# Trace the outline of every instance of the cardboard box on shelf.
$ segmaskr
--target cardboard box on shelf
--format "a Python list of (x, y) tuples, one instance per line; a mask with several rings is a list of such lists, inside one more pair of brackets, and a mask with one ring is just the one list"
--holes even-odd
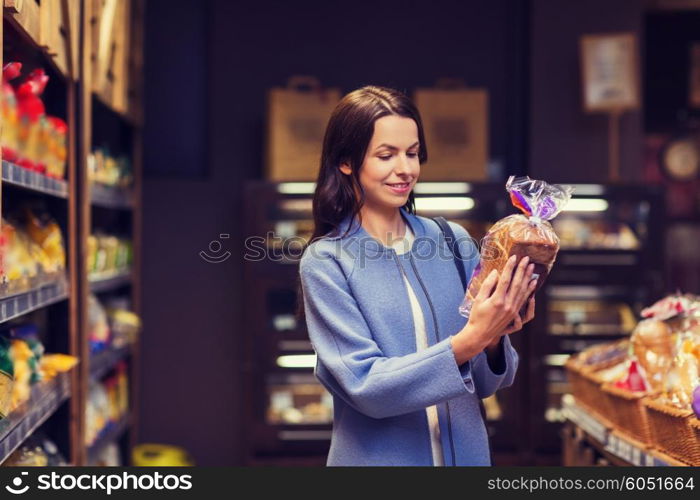
[(332, 111), (340, 99), (340, 90), (333, 88), (322, 88), (318, 80), (312, 77), (291, 77), (286, 88), (274, 88), (269, 91), (268, 97), (266, 179), (274, 181), (315, 181), (318, 173), (324, 132)]
[(438, 86), (434, 88), (422, 88), (415, 91), (414, 100), (420, 112), (423, 122), (428, 150), (428, 162), (421, 167), (421, 181), (478, 181), (487, 179), (488, 149), (488, 92), (483, 89), (473, 89), (460, 86)]

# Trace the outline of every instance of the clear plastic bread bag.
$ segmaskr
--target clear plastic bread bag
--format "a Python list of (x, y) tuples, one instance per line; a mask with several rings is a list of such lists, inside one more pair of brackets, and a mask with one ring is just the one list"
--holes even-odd
[(531, 263), (535, 263), (532, 279), (538, 279), (536, 291), (542, 286), (555, 261), (559, 246), (559, 240), (549, 221), (563, 210), (573, 193), (573, 187), (550, 184), (540, 180), (534, 180), (527, 177), (517, 177), (511, 176), (506, 183), (506, 189), (510, 195), (512, 204), (523, 212), (505, 217), (494, 224), (484, 237), (481, 243), (480, 261), (473, 273), (464, 299), (459, 309), (461, 315), (469, 319), (472, 304), (484, 280), (495, 269), (500, 273), (511, 255), (516, 255), (519, 261), (522, 257), (529, 256)]

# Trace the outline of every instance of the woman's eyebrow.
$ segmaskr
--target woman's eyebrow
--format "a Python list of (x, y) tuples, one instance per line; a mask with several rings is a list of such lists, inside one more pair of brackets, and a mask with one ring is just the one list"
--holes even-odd
[[(375, 151), (380, 149), (382, 148), (386, 148), (395, 151), (399, 150), (399, 148), (395, 146), (388, 144), (385, 143), (381, 144), (375, 148)], [(410, 149), (419, 146), (419, 141), (417, 141), (406, 149)]]

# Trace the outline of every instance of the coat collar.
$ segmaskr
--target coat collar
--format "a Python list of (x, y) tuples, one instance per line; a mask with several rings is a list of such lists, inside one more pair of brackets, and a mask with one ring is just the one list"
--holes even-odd
[[(390, 252), (394, 252), (393, 248), (386, 247), (378, 240), (371, 236), (361, 225), (358, 217), (347, 216), (338, 226), (338, 231), (335, 236), (329, 239), (355, 239), (362, 242), (364, 248), (380, 253)], [(423, 222), (419, 217), (413, 214), (409, 213), (405, 207), (400, 207), (399, 210), (406, 223), (408, 224), (415, 237), (415, 241), (412, 251), (416, 248), (426, 233), (426, 229)], [(348, 235), (345, 235), (347, 229)]]

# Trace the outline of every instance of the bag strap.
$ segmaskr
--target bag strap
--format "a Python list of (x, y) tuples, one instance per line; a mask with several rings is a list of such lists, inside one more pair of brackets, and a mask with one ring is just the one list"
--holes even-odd
[(439, 216), (432, 219), (438, 224), (453, 255), (455, 265), (457, 268), (463, 287), (466, 293), (468, 281), (467, 280), (466, 272), (462, 264), (462, 260), (458, 245), (453, 231), (445, 218)]
[[(465, 293), (466, 293), (468, 283), (465, 269), (463, 265), (460, 251), (453, 231), (444, 217), (439, 216), (432, 219), (438, 224), (453, 255), (455, 265), (457, 268)], [(479, 399), (479, 407), (483, 422), (486, 425), (488, 421), (485, 406), (482, 399)], [(492, 448), (489, 443), (489, 447), (490, 464), (494, 464), (494, 460)]]

